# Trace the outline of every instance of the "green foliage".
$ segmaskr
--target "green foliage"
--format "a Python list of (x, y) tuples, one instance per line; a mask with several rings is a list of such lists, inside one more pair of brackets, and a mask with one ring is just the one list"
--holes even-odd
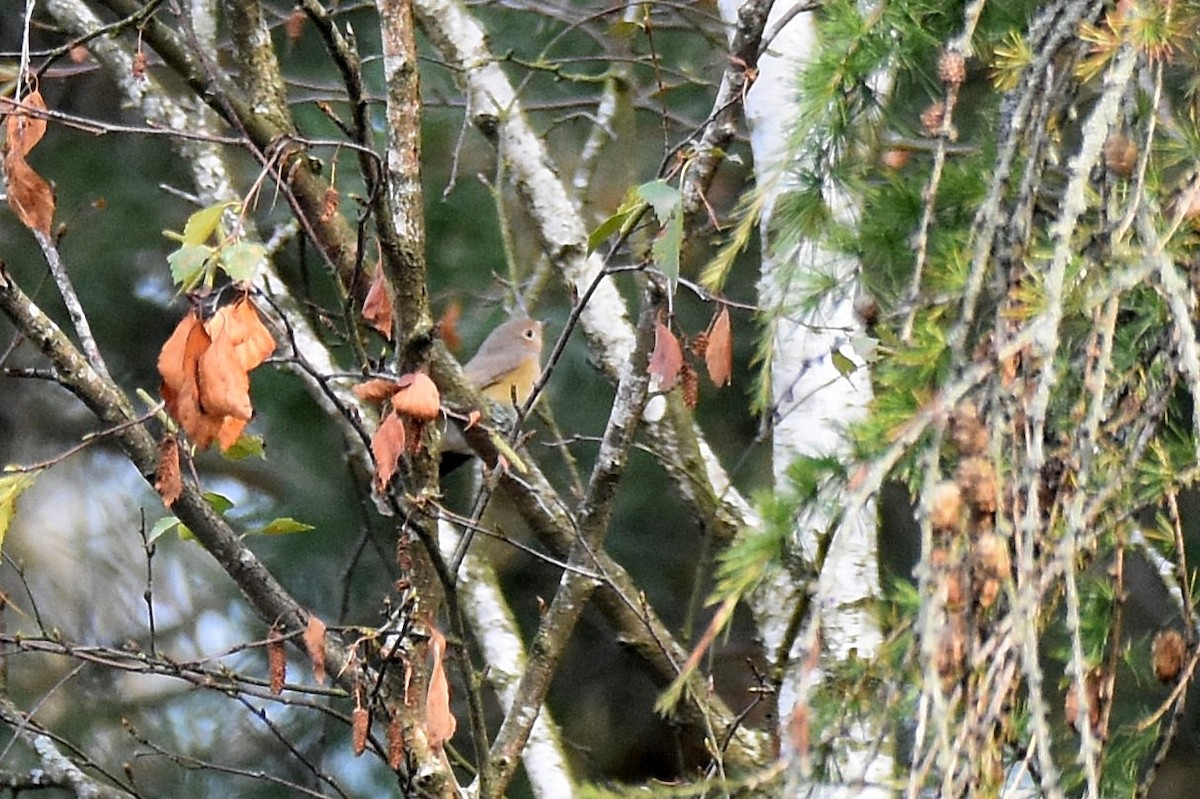
[[(179, 242), (181, 246), (167, 256), (172, 279), (182, 292), (192, 291), (201, 286), (211, 288), (215, 282), (218, 268), (232, 280), (239, 282), (250, 282), (265, 260), (267, 252), (262, 244), (242, 240), (240, 236), (227, 233), (223, 228), (222, 219), (227, 211), (240, 211), (240, 203), (220, 202), (197, 211), (189, 217), (182, 234), (164, 230), (164, 235)], [(214, 244), (208, 243), (215, 235), (218, 241)]]

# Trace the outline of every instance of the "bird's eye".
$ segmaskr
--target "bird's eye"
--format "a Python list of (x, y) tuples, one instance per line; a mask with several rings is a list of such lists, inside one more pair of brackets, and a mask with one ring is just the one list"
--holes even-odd
[(531, 328), (527, 328), (524, 333), (524, 334), (527, 339), (531, 339), (535, 336), (535, 331)]

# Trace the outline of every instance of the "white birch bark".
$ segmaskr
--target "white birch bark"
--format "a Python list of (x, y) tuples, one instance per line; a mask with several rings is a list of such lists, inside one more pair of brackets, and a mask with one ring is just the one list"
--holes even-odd
[[(799, 116), (797, 72), (817, 45), (811, 13), (798, 13), (780, 31), (758, 62), (758, 76), (745, 101), (758, 185), (768, 192), (762, 220), (763, 268), (760, 286), (761, 305), (767, 308), (799, 308), (809, 280), (832, 274), (842, 291), (808, 312), (790, 311), (780, 315), (774, 334), (772, 374), (773, 400), (778, 411), (774, 433), (774, 472), (777, 485), (784, 485), (786, 467), (798, 456), (834, 454), (844, 459), (850, 455), (843, 433), (846, 425), (863, 417), (872, 394), (868, 371), (849, 343), (861, 326), (853, 310), (858, 264), (811, 241), (782, 254), (770, 245), (769, 226), (774, 201), (787, 186), (789, 132)], [(822, 659), (842, 659), (855, 650), (860, 658), (871, 658), (881, 642), (881, 633), (867, 605), (879, 593), (874, 502), (841, 520), (824, 563), (816, 591), (815, 627), (800, 637), (791, 654), (792, 667), (779, 694), (779, 717), (784, 728), (820, 678), (819, 670), (806, 670), (807, 647), (819, 643)], [(839, 735), (838, 785), (820, 786), (820, 797), (879, 797), (891, 795), (882, 785), (891, 777), (892, 757), (877, 724), (868, 719)], [(769, 651), (776, 651), (800, 587), (789, 575), (784, 575), (763, 589), (754, 603), (756, 622)], [(818, 506), (806, 509), (796, 530), (796, 542), (811, 563), (820, 533), (829, 527), (842, 504), (840, 496), (828, 496)], [(827, 198), (836, 215), (850, 221), (856, 211), (846, 198), (832, 193)], [(766, 28), (769, 32), (799, 1), (775, 2)], [(841, 374), (830, 357), (836, 350), (859, 366), (849, 375)], [(725, 0), (719, 5), (727, 23), (735, 23), (738, 3)], [(798, 757), (797, 764), (802, 770), (805, 758)], [(783, 751), (794, 751), (785, 740)]]

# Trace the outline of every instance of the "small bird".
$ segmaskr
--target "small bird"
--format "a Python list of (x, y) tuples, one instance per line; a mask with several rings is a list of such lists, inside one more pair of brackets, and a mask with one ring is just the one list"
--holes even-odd
[[(468, 381), (485, 397), (506, 407), (524, 404), (541, 374), (541, 353), (543, 346), (543, 323), (520, 315), (502, 323), (487, 336), (476, 353), (464, 366), (464, 373)], [(449, 423), (444, 430), (440, 471), (443, 476), (469, 460), (473, 452), (454, 423)]]
[(501, 324), (488, 335), (476, 353), (464, 366), (464, 372), (468, 381), (487, 398), (505, 405), (517, 404), (522, 405), (528, 398), (541, 373), (541, 353), (543, 346), (543, 323), (525, 317), (515, 317)]

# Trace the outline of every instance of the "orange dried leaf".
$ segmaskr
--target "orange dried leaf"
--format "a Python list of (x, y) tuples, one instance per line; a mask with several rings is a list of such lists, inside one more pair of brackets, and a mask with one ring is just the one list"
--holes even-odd
[(45, 119), (32, 115), (25, 110), (45, 111), (47, 107), (40, 93), (35, 91), (25, 97), (21, 105), (22, 110), (9, 113), (6, 123), (6, 150), (3, 164), (7, 185), (8, 203), (22, 223), (31, 229), (49, 235), (54, 214), (54, 199), (51, 187), (26, 161), (26, 157), (45, 134), (47, 124)]
[(216, 440), (220, 448), (223, 452), (231, 448), (240, 438), (248, 422), (231, 416), (221, 418), (220, 425), (216, 435)]
[(370, 727), (370, 713), (365, 707), (357, 706), (352, 710), (352, 751), (356, 757), (361, 755), (365, 750)]
[(461, 304), (456, 300), (452, 300), (447, 306), (437, 324), (438, 334), (452, 352), (457, 352), (461, 346), (461, 338), (459, 334), (457, 325), (461, 315)]
[[(176, 392), (181, 391), (186, 381), (194, 377), (196, 361), (200, 353), (189, 353), (189, 343), (193, 330), (199, 326), (203, 332), (202, 325), (194, 312), (189, 312), (177, 325), (172, 334), (161, 348), (157, 363), (157, 369), (165, 384)], [(206, 340), (203, 347), (208, 348)]]
[(303, 638), (313, 668), (314, 678), (318, 684), (324, 684), (326, 679), (325, 648), (326, 624), (314, 614), (310, 614)]
[(376, 486), (381, 493), (387, 486), (395, 472), (400, 457), (404, 450), (406, 438), (403, 422), (398, 414), (390, 413), (381, 423), (372, 439), (371, 446), (376, 465)]
[(430, 645), (433, 660), (431, 668), (426, 701), (424, 721), (429, 745), (433, 751), (438, 751), (452, 738), (456, 730), (457, 722), (450, 709), (449, 686), (444, 666), (444, 658), (446, 643), (444, 636), (435, 628), (430, 627), (431, 638)]
[(4, 159), (4, 171), (7, 179), (9, 205), (23, 224), (30, 229), (50, 235), (54, 210), (54, 197), (50, 185), (27, 164), (22, 156), (10, 152)]
[(168, 508), (178, 499), (182, 492), (182, 485), (178, 442), (176, 436), (168, 433), (159, 444), (159, 462), (156, 472), (154, 487)]
[(160, 351), (157, 367), (163, 381), (160, 391), (169, 413), (183, 429), (196, 446), (202, 449), (206, 447), (221, 434), (225, 420), (223, 416), (206, 413), (201, 403), (199, 392), (198, 365), (200, 359), (210, 346), (211, 341), (197, 315), (193, 311), (183, 318)]
[(252, 417), (253, 411), (249, 394), (250, 384), (248, 372), (241, 367), (231, 337), (222, 334), (221, 327), (217, 326), (218, 334), (213, 337), (211, 322), (218, 319), (224, 308), (210, 322), (209, 331), (211, 338), (211, 344), (200, 357), (198, 367), (199, 397), (205, 413), (248, 420)]
[(669, 391), (676, 385), (683, 360), (681, 348), (677, 338), (665, 324), (660, 321), (656, 323), (655, 334), (655, 346), (650, 361), (648, 370), (651, 375), (658, 378), (659, 389), (663, 391)]
[(362, 316), (367, 323), (385, 337), (390, 340), (392, 336), (392, 320), (393, 310), (387, 284), (381, 266), (377, 265), (375, 269), (374, 275), (362, 308)]
[(269, 631), (266, 648), (267, 648), (270, 686), (270, 692), (275, 695), (281, 694), (286, 682), (286, 653), (282, 634), (278, 627), (273, 626)]
[(440, 392), (427, 374), (416, 372), (403, 375), (396, 381), (397, 391), (391, 398), (392, 406), (397, 412), (415, 420), (424, 421), (432, 421), (440, 415)]
[(361, 400), (365, 402), (380, 403), (389, 399), (400, 389), (395, 381), (379, 378), (367, 381), (352, 388), (352, 392)]
[(465, 430), (469, 430), (477, 424), (482, 417), (482, 413), (477, 410), (472, 410), (468, 415), (466, 424), (463, 429)]
[(37, 90), (23, 98), (18, 110), (10, 111), (6, 123), (6, 152), (10, 155), (15, 154), (24, 159), (41, 140), (47, 129), (46, 119), (28, 112), (44, 112), (48, 110), (42, 95)]
[[(276, 346), (274, 338), (263, 323), (253, 302), (246, 296), (231, 305), (225, 320), (225, 331), (231, 338), (238, 361), (242, 368), (248, 372), (260, 365), (274, 352)], [(216, 333), (210, 328), (210, 333), (216, 339)]]
[(714, 385), (720, 387), (730, 383), (732, 375), (732, 339), (730, 317), (727, 307), (722, 307), (707, 333), (707, 344), (704, 356), (709, 376)]

